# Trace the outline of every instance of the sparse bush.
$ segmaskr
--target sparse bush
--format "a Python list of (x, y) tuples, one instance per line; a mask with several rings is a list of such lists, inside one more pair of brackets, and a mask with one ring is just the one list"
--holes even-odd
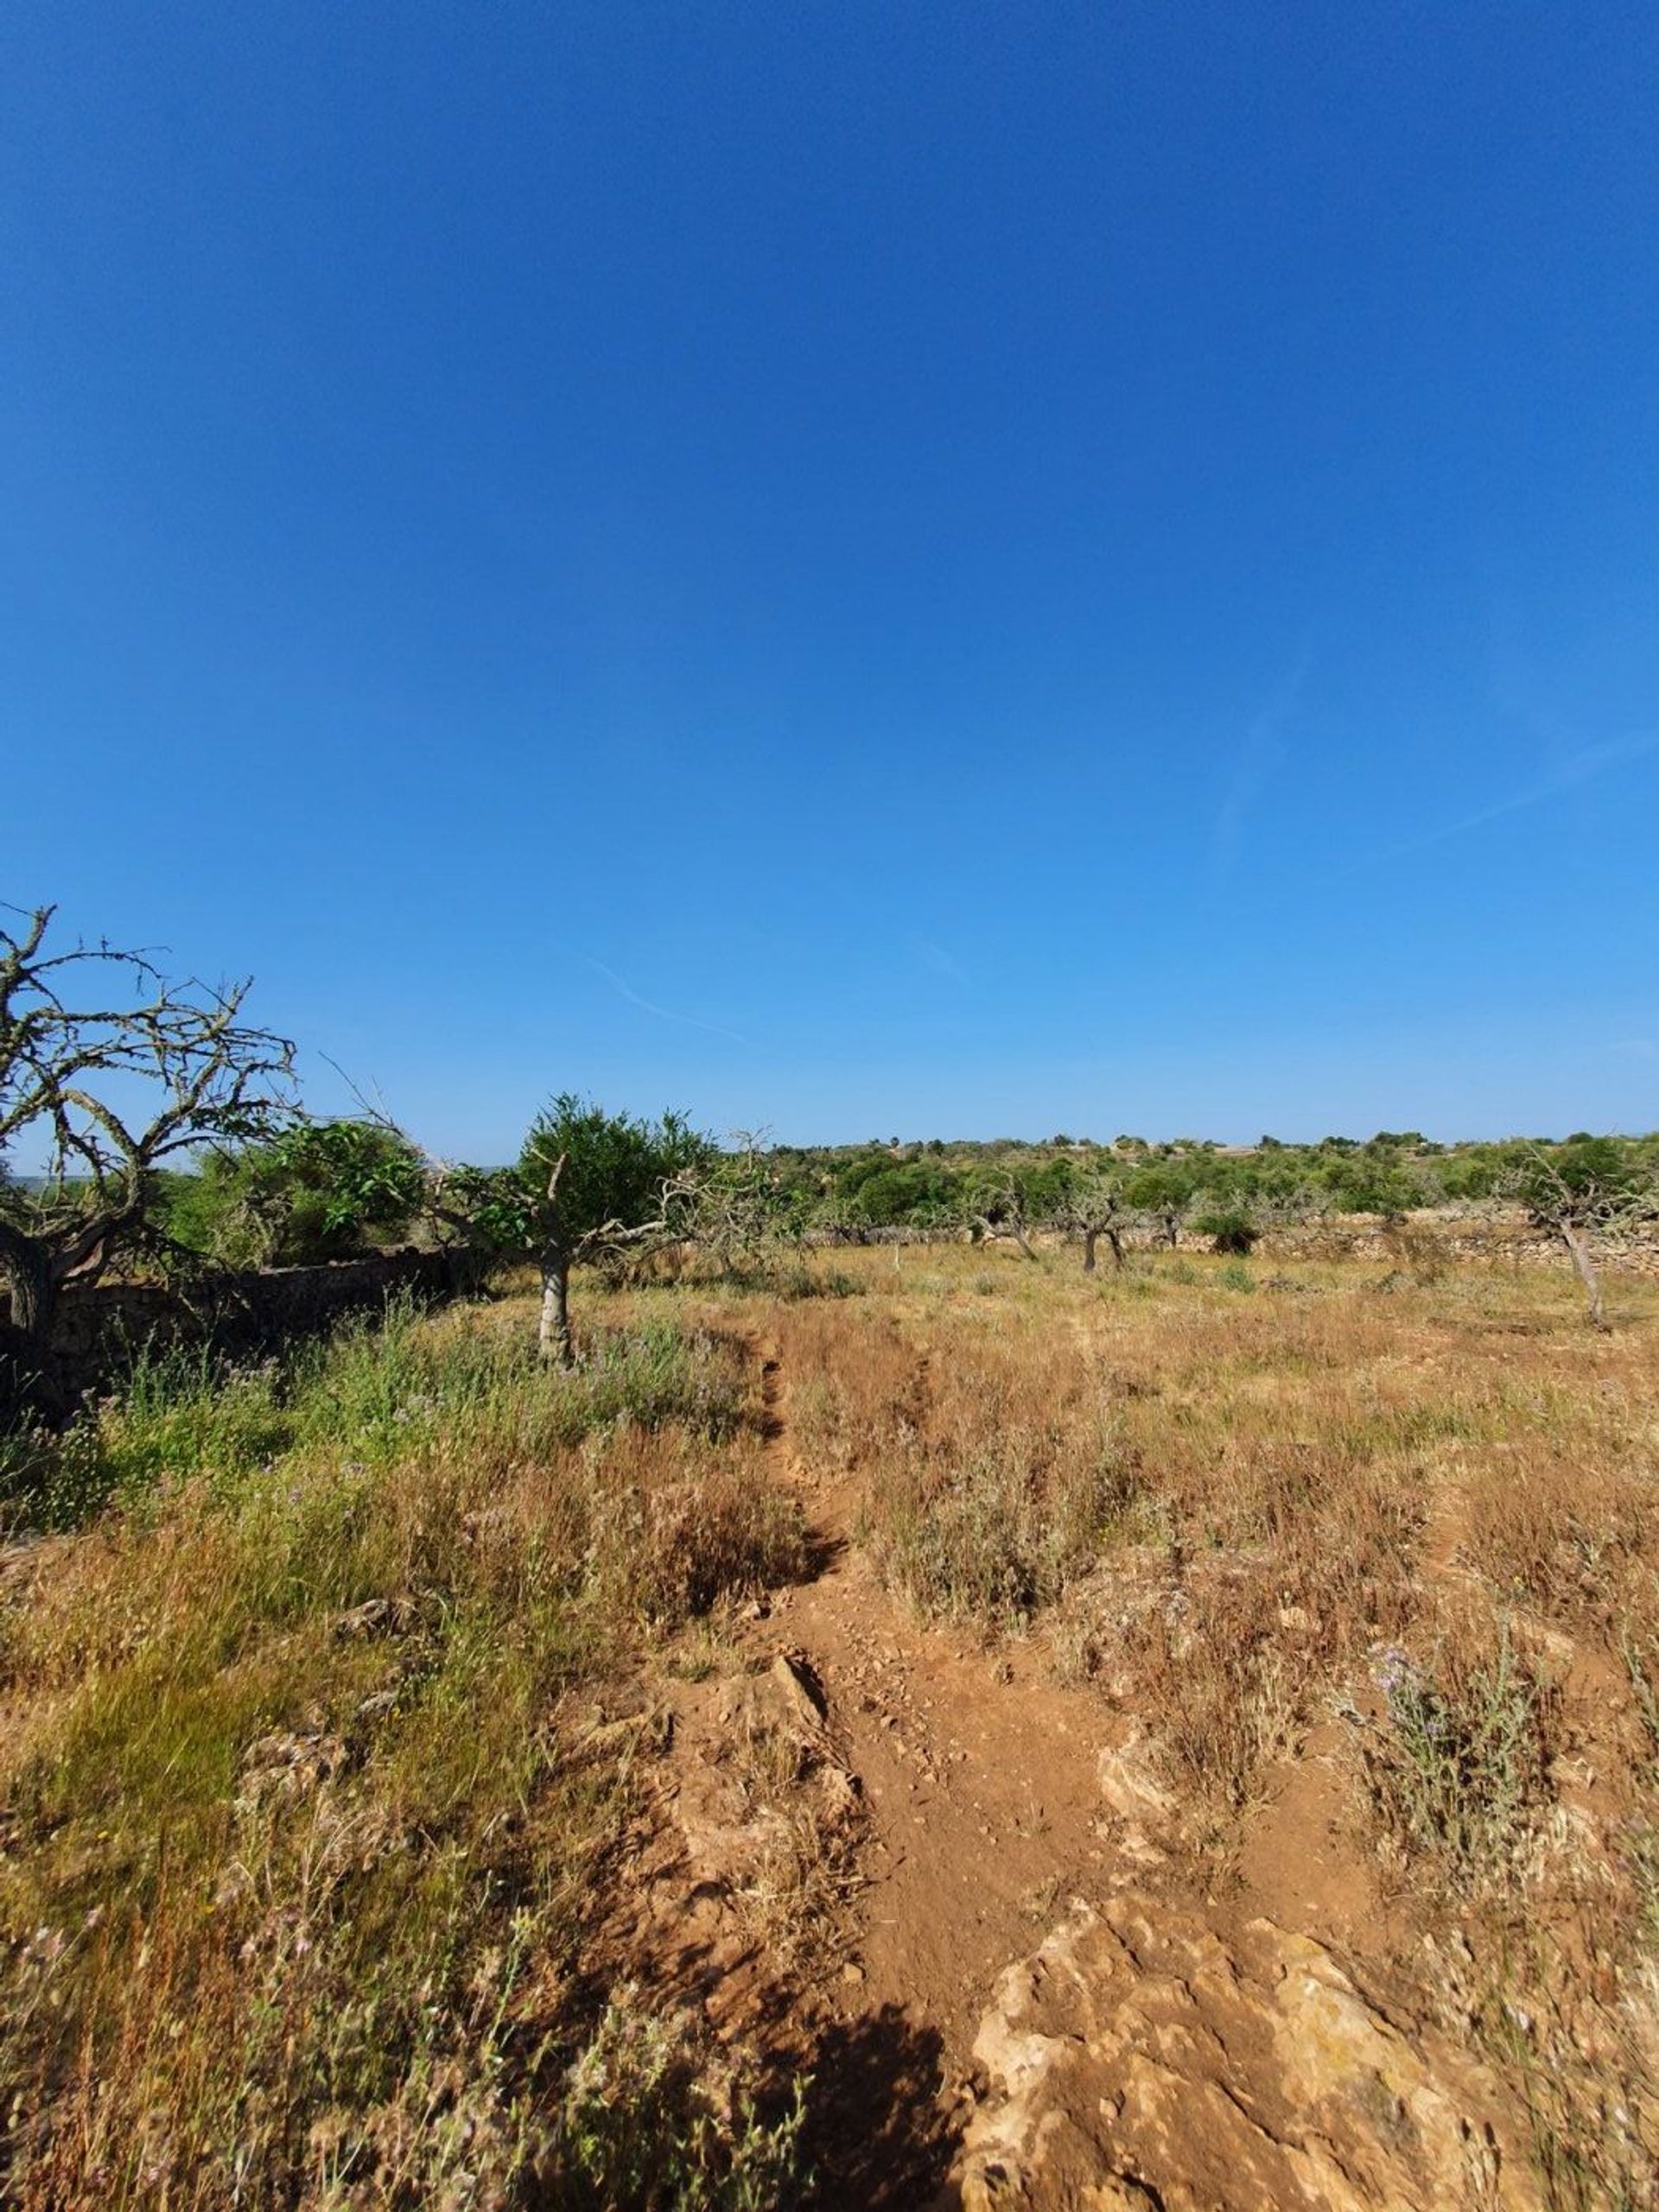
[(1017, 1356), (981, 1354), (976, 1363), (956, 1362), (938, 1389), (927, 1433), (900, 1413), (896, 1451), (869, 1495), (868, 1534), (883, 1576), (925, 1612), (975, 1620), (991, 1630), (1019, 1627), (1094, 1563), (1109, 1529), (1122, 1517), (1136, 1495), (1138, 1478), (1081, 1365), (1023, 1366)]
[(1446, 1239), (1433, 1229), (1398, 1217), (1389, 1221), (1383, 1231), (1383, 1245), (1396, 1265), (1405, 1270), (1418, 1287), (1429, 1287), (1444, 1280), (1450, 1262)]
[(1467, 1889), (1517, 1876), (1527, 1845), (1554, 1797), (1548, 1773), (1559, 1728), (1559, 1687), (1516, 1646), (1508, 1620), (1498, 1623), (1496, 1637), (1444, 1643), (1433, 1662), (1420, 1663), (1397, 1645), (1382, 1653), (1376, 1675), (1385, 1700), (1385, 1724), (1364, 1739), (1365, 1766), (1372, 1799), (1385, 1827), (1403, 1853), (1430, 1859), (1451, 1888)]
[(1250, 1802), (1264, 1764), (1291, 1748), (1298, 1719), (1296, 1665), (1255, 1577), (1241, 1583), (1211, 1581), (1196, 1606), (1188, 1592), (1179, 1591), (1144, 1618), (1135, 1640), (1135, 1657), (1176, 1778), (1202, 1811), (1236, 1815)]
[(554, 2202), (563, 2207), (636, 2207), (641, 2212), (771, 2212), (805, 2185), (799, 2158), (799, 2136), (804, 2113), (804, 2085), (798, 2083), (791, 2104), (769, 2125), (760, 2117), (753, 2063), (720, 2049), (699, 2018), (688, 2011), (654, 2015), (641, 2008), (637, 1992), (627, 1988), (613, 1999), (591, 2041), (566, 2074), (552, 2154)]
[(821, 1269), (800, 1262), (782, 1270), (768, 1286), (775, 1295), (788, 1300), (823, 1298), (841, 1299), (861, 1295), (864, 1287), (858, 1280), (839, 1268)]
[(804, 1566), (804, 1539), (798, 1503), (768, 1481), (759, 1446), (687, 1449), (678, 1440), (641, 1440), (624, 1459), (595, 1461), (586, 1550), (589, 1583), (602, 1611), (622, 1607), (654, 1624), (672, 1624), (707, 1610), (721, 1594), (741, 1594), (798, 1578)]
[(1096, 1463), (1052, 1470), (1041, 1441), (1016, 1431), (944, 1470), (918, 1460), (884, 1503), (874, 1548), (886, 1576), (925, 1612), (970, 1618), (999, 1630), (1020, 1625), (1058, 1596), (1069, 1580), (1091, 1564), (1118, 1495), (1117, 1471), (1103, 1442)]
[(1192, 1223), (1195, 1232), (1210, 1236), (1213, 1250), (1217, 1254), (1249, 1257), (1259, 1239), (1260, 1230), (1249, 1215), (1239, 1207), (1223, 1207), (1205, 1213)]

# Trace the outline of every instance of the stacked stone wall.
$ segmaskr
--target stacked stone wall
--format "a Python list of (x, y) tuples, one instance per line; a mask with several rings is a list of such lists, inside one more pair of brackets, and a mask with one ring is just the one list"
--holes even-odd
[(326, 1329), (349, 1312), (378, 1310), (399, 1295), (438, 1303), (466, 1287), (466, 1268), (454, 1254), (411, 1249), (316, 1267), (214, 1274), (181, 1286), (122, 1282), (65, 1285), (60, 1295), (48, 1352), (30, 1363), (0, 1325), (0, 1381), (10, 1372), (14, 1391), (48, 1406), (70, 1403), (86, 1389), (101, 1388), (141, 1353), (202, 1343), (237, 1354), (254, 1353)]

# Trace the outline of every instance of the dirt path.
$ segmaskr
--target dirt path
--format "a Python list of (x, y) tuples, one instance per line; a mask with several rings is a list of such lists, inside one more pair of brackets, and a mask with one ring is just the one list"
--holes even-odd
[[(635, 1870), (636, 1939), (659, 1983), (697, 1997), (715, 2027), (813, 2075), (807, 2148), (823, 2206), (908, 2207), (1171, 2203), (1198, 2209), (1530, 2205), (1486, 2083), (1408, 2017), (1357, 1961), (1378, 1900), (1344, 1808), (1338, 1730), (1319, 1728), (1276, 1778), (1229, 1872), (1183, 1861), (1173, 1831), (1175, 1811), (1127, 1712), (1100, 1690), (1058, 1684), (1041, 1643), (983, 1645), (922, 1624), (886, 1590), (858, 1535), (864, 1478), (824, 1471), (796, 1449), (789, 1375), (775, 1344), (749, 1340), (761, 1374), (763, 1452), (772, 1481), (800, 1499), (809, 1537), (806, 1576), (756, 1604), (737, 1627), (737, 1671), (688, 1683), (674, 1703), (667, 1805)], [(782, 1716), (782, 1739), (806, 1745), (796, 1798), (842, 1808), (835, 1878), (793, 1904), (794, 1972), (779, 1954), (779, 1925), (753, 1913), (772, 1879), (754, 1854), (770, 1817), (740, 1777)]]
[(1098, 1699), (1054, 1685), (1033, 1655), (1016, 1647), (1001, 1656), (919, 1625), (886, 1592), (856, 1539), (857, 1485), (826, 1481), (798, 1460), (790, 1441), (786, 1380), (769, 1354), (766, 1368), (769, 1442), (782, 1481), (800, 1493), (820, 1570), (816, 1579), (779, 1596), (771, 1621), (779, 1644), (803, 1653), (822, 1686), (868, 1807), (868, 1887), (859, 1932), (862, 2005), (896, 2005), (940, 2036), (945, 2070), (967, 2071), (973, 2034), (995, 1974), (1052, 1923), (1075, 1885), (1101, 1863), (1099, 1757), (1104, 1716)]
[(860, 1858), (862, 1882), (845, 1932), (846, 1957), (831, 1986), (835, 2018), (820, 2035), (815, 2063), (825, 2117), (815, 2150), (827, 2201), (909, 2205), (926, 2202), (942, 2180), (968, 2108), (975, 2037), (997, 1974), (1037, 1943), (1078, 1891), (1097, 1887), (1104, 1849), (1098, 1761), (1105, 1718), (1098, 1700), (1054, 1685), (1031, 1651), (998, 1653), (921, 1625), (886, 1590), (856, 1535), (861, 1491), (858, 1478), (829, 1479), (797, 1454), (790, 1426), (789, 1382), (774, 1345), (760, 1344), (766, 1451), (779, 1484), (800, 1497), (809, 1532), (812, 1578), (776, 1594), (748, 1639), (757, 1661), (787, 1653), (821, 1692), (838, 1757), (856, 1778), (864, 1813)]

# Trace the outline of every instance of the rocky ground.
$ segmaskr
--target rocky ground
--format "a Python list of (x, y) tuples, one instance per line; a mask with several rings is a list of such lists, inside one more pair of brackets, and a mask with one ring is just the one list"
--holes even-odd
[[(1392, 1848), (1367, 1800), (1365, 1738), (1389, 1725), (1374, 1653), (1327, 1675), (1262, 1747), (1237, 1803), (1200, 1820), (1133, 1668), (1077, 1664), (1064, 1608), (1012, 1635), (920, 1611), (884, 1572), (869, 1492), (887, 1474), (879, 1455), (819, 1448), (823, 1422), (798, 1420), (798, 1394), (822, 1409), (823, 1347), (787, 1325), (752, 1339), (764, 1376), (769, 1463), (804, 1505), (811, 1561), (805, 1579), (754, 1599), (709, 1649), (708, 1672), (659, 1692), (652, 1802), (621, 1913), (599, 1942), (816, 2082), (810, 2144), (823, 2203), (1063, 2207), (1499, 2206), (1643, 2201), (1653, 2149), (1651, 1965), (1612, 1926), (1567, 1929), (1632, 1909), (1615, 1865), (1630, 1819), (1629, 1793), (1596, 1794), (1595, 1771), (1624, 1762), (1631, 1689), (1537, 1610), (1537, 1633), (1554, 1642), (1565, 1705), (1534, 1862), (1479, 1891), (1448, 1888)], [(1436, 1621), (1443, 1597), (1484, 1583), (1456, 1449), (1417, 1469), (1426, 1485), (1409, 1546), (1410, 1615)], [(1548, 2029), (1501, 1991), (1491, 1948), (1516, 1906), (1550, 1918), (1581, 1999)], [(913, 1309), (899, 1329), (912, 1370), (892, 1386), (925, 1449), (938, 1340)], [(1038, 1331), (1076, 1334), (1109, 1367), (1116, 1331), (1064, 1285)], [(1529, 2067), (1555, 2064), (1558, 2031), (1588, 2077), (1562, 2110), (1522, 2092)], [(1366, 1354), (1421, 1367), (1422, 1348), (1386, 1324)], [(1569, 1359), (1597, 1358), (1566, 1305), (1557, 1325)], [(1130, 1378), (1145, 1350), (1139, 1319), (1117, 1346)], [(1281, 1613), (1298, 1630), (1300, 1587)]]

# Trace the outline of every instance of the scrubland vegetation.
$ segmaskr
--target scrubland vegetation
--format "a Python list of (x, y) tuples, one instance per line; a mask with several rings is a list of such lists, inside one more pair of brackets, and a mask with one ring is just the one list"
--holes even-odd
[(1568, 1276), (1463, 1268), (1414, 1287), (1349, 1262), (1257, 1265), (1152, 1254), (1092, 1282), (1050, 1255), (923, 1247), (843, 1255), (816, 1298), (718, 1277), (594, 1290), (588, 1356), (573, 1372), (537, 1360), (527, 1294), (367, 1325), (241, 1374), (196, 1359), (149, 1363), (56, 1439), (35, 1439), (30, 1478), (58, 1527), (8, 1556), (3, 1638), (8, 2188), (18, 2202), (786, 2202), (808, 2185), (800, 2131), (827, 2082), (714, 2034), (592, 1936), (627, 1867), (652, 1777), (671, 1758), (652, 1684), (747, 1663), (734, 1627), (747, 1605), (810, 1574), (804, 1497), (769, 1454), (761, 1345), (788, 1379), (791, 1451), (857, 1498), (855, 1536), (906, 1618), (942, 1624), (986, 1651), (1022, 1650), (1142, 1733), (1179, 1840), (1166, 1878), (1226, 1885), (1315, 1730), (1336, 1726), (1348, 1849), (1382, 1870), (1371, 1945), (1523, 2100), (1548, 2202), (1641, 2202), (1655, 2176), (1654, 1981), (1659, 1920), (1659, 1527), (1651, 1508), (1659, 1289), (1620, 1278), (1615, 1333), (1587, 1331)]
[[(618, 1992), (585, 1999), (577, 1961), (584, 1904), (626, 1816), (630, 1760), (584, 1745), (590, 1700), (626, 1682), (634, 1649), (720, 1601), (800, 1572), (800, 1509), (764, 1480), (745, 1418), (751, 1382), (728, 1342), (664, 1323), (599, 1339), (578, 1375), (540, 1368), (510, 1306), (422, 1319), (404, 1312), (245, 1376), (181, 1362), (148, 1366), (58, 1441), (48, 1499), (104, 1503), (85, 1532), (16, 1555), (5, 1614), (8, 2008), (4, 2056), (14, 2196), (21, 2202), (284, 2201), (301, 2183), (321, 2202), (346, 2201), (359, 2183), (385, 2201), (423, 2202), (481, 2176), (499, 2189), (526, 2176), (605, 2198), (656, 2158), (683, 2162), (689, 2201), (738, 2202), (775, 2154), (760, 2121), (729, 2108), (674, 2112), (671, 2085), (701, 2094), (669, 2024), (635, 2018)], [(608, 2111), (620, 2093), (659, 2107), (660, 2142)]]

